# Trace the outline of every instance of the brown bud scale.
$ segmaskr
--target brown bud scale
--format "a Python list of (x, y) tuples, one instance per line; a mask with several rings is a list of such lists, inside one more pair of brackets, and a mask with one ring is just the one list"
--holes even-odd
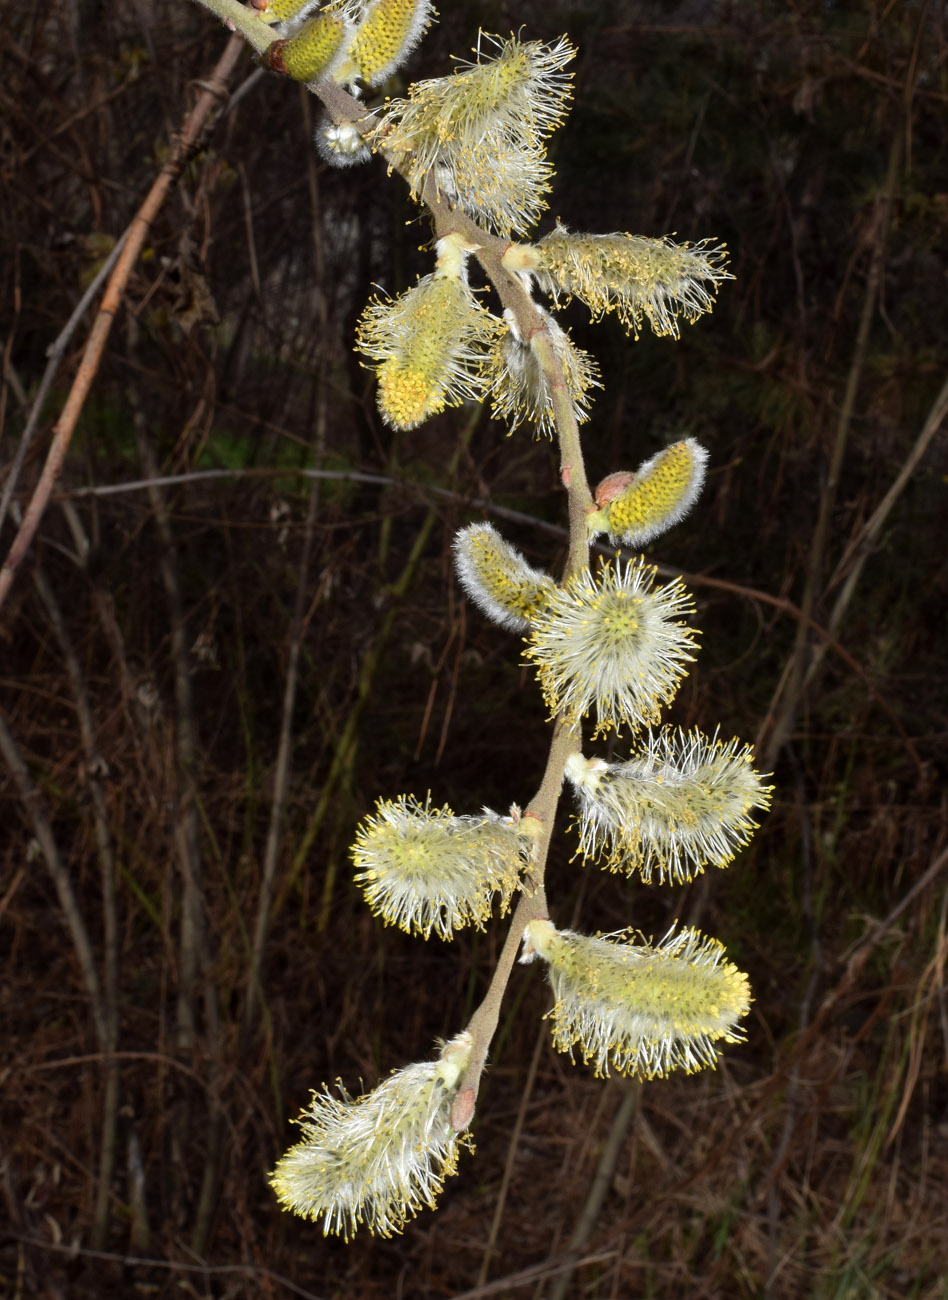
[(278, 39), (271, 43), (264, 52), (263, 59), (264, 65), (272, 71), (282, 75), (288, 75), (283, 58), (283, 50), (289, 43), (288, 39)]
[(618, 471), (609, 475), (601, 481), (594, 491), (594, 499), (597, 506), (601, 509), (610, 501), (620, 494), (636, 477), (635, 472), (629, 471)]

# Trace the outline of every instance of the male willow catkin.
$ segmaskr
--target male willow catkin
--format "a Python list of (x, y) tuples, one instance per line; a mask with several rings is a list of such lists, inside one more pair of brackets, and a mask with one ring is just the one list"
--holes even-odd
[(490, 523), (468, 525), (457, 533), (454, 544), (455, 563), (458, 577), (468, 597), (489, 618), (512, 631), (526, 631), (537, 616), (556, 594), (557, 588), (550, 576), (529, 566), (521, 554), (501, 537)]
[(356, 883), (361, 887), (372, 911), (386, 922), (427, 939), (434, 932), (439, 938), (450, 939), (456, 931), (470, 924), (481, 928), (490, 916), (495, 898), (501, 915), (507, 911), (530, 846), (530, 838), (514, 818), (505, 819), (485, 809), (483, 815), (456, 816), (448, 806), (437, 809), (406, 796), (396, 800), (379, 800), (375, 814), (361, 823), (352, 851)]
[(734, 1043), (744, 1038), (739, 1023), (750, 1007), (748, 978), (723, 958), (723, 945), (692, 930), (670, 931), (658, 945), (630, 941), (624, 935), (593, 937), (557, 930), (548, 920), (536, 920), (525, 927), (526, 960), (537, 954), (546, 961), (556, 1003), (550, 1013), (555, 1048), (571, 1055), (575, 1047), (597, 1076), (615, 1072), (647, 1079), (664, 1077), (676, 1068), (691, 1073), (717, 1063), (719, 1042)]
[(460, 1149), (471, 1146), (470, 1139), (453, 1129), (450, 1109), (472, 1050), (471, 1035), (463, 1033), (444, 1045), (437, 1060), (410, 1065), (393, 1073), (368, 1094), (353, 1099), (340, 1084), (336, 1098), (327, 1090), (313, 1094), (311, 1106), (297, 1118), (304, 1138), (281, 1157), (269, 1178), (280, 1204), (292, 1212), (321, 1223), (324, 1233), (336, 1233), (348, 1240), (361, 1225), (386, 1238), (402, 1230), (408, 1220), (425, 1207), (433, 1208), (446, 1178), (456, 1173)]
[(601, 481), (593, 493), (597, 508), (587, 516), (587, 528), (590, 540), (604, 532), (612, 542), (631, 547), (639, 547), (661, 535), (684, 517), (696, 501), (704, 482), (707, 452), (693, 437), (672, 444), (643, 463), (636, 472), (616, 471)]
[(495, 317), (478, 304), (467, 282), (464, 260), (455, 259), (456, 241), (442, 240), (438, 244), (439, 265), (433, 274), (423, 277), (410, 291), (393, 300), (373, 299), (364, 311), (357, 328), (357, 347), (378, 364), (378, 407), (385, 421), (396, 428), (409, 430), (448, 407), (481, 397), (484, 391), (483, 358), (499, 327)]
[(635, 730), (658, 720), (662, 708), (673, 698), (697, 650), (696, 633), (681, 620), (694, 611), (691, 596), (679, 580), (657, 586), (654, 567), (641, 560), (602, 564), (598, 578), (586, 570), (557, 590), (532, 621), (526, 657), (535, 667), (549, 712), (576, 724), (594, 710), (597, 717), (594, 734), (625, 726)]
[(628, 874), (636, 870), (647, 884), (655, 872), (659, 879), (683, 883), (710, 866), (724, 867), (734, 860), (737, 850), (748, 842), (758, 824), (750, 815), (753, 809), (768, 809), (772, 790), (752, 767), (752, 749), (735, 738), (725, 743), (715, 735), (709, 738), (696, 729), (689, 732), (670, 727), (648, 733), (645, 748), (625, 762), (609, 763), (575, 754), (566, 761), (566, 776), (575, 787), (579, 800), (580, 854), (589, 861), (601, 860), (611, 870)]

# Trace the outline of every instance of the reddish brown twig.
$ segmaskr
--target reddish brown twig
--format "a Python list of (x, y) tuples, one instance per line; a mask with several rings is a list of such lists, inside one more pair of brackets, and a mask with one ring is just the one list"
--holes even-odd
[(209, 78), (201, 82), (202, 90), (150, 191), (130, 224), (124, 246), (111, 274), (87, 341), (79, 367), (57, 423), (44, 467), (12, 544), (0, 570), (0, 607), (5, 600), (17, 571), (30, 546), (62, 468), (75, 427), (100, 365), (106, 343), (131, 273), (150, 227), (200, 137), (214, 106), (226, 95), (226, 84), (241, 55), (245, 42), (236, 33), (230, 40)]

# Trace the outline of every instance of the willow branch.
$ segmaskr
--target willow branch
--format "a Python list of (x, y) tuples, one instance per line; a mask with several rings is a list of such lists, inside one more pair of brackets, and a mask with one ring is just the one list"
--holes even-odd
[(238, 32), (259, 56), (278, 38), (272, 26), (263, 21), (255, 8), (244, 4), (241, 0), (197, 0), (202, 6), (218, 16), (230, 32)]
[[(577, 424), (562, 365), (558, 362), (545, 319), (520, 280), (501, 264), (511, 240), (490, 234), (459, 209), (453, 207), (442, 197), (432, 176), (428, 177), (418, 196), (431, 213), (437, 239), (457, 234), (474, 254), (505, 309), (512, 313), (520, 337), (530, 342), (544, 374), (550, 394), (561, 464), (561, 478), (568, 497), (569, 545), (564, 581), (586, 568), (589, 553), (586, 520), (593, 503), (587, 479)], [(471, 1060), (459, 1084), (458, 1098), (469, 1102), (471, 1115), (489, 1046), (498, 1023), (500, 1007), (526, 926), (530, 921), (548, 915), (544, 885), (546, 862), (567, 759), (581, 747), (581, 731), (557, 719), (542, 781), (525, 814), (540, 822), (540, 833), (535, 841), (532, 861), (504, 944), (486, 994), (467, 1027), (474, 1040)], [(376, 124), (361, 104), (340, 85), (323, 79), (310, 86), (337, 125), (352, 124), (364, 135)], [(225, 20), (238, 20), (236, 0), (197, 0)], [(255, 29), (245, 10), (239, 19), (240, 31), (249, 30), (248, 39), (260, 40), (259, 19)], [(379, 150), (392, 171), (407, 177), (382, 146)], [(471, 1117), (469, 1113), (457, 1126), (465, 1127)]]

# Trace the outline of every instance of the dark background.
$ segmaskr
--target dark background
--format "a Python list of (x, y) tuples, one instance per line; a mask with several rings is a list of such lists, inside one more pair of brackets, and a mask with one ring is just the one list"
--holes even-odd
[[(909, 459), (945, 381), (948, 86), (944, 6), (907, 0), (475, 4), (442, 2), (443, 15), (407, 68), (412, 77), (443, 75), (484, 30), (578, 44), (574, 111), (551, 143), (558, 174), (550, 215), (577, 229), (727, 240), (736, 279), (681, 341), (627, 338), (613, 320), (592, 327), (579, 304), (562, 315), (605, 376), (584, 440), (592, 482), (692, 433), (710, 450), (709, 482), (691, 517), (651, 549), (655, 561), (690, 574), (704, 647), (671, 712), (675, 721), (757, 741), (777, 785), (773, 809), (736, 863), (686, 889), (641, 886), (574, 863), (567, 815), (554, 843), (549, 892), (554, 921), (592, 931), (693, 920), (723, 941), (755, 990), (746, 1045), (728, 1049), (717, 1072), (639, 1085), (597, 1080), (549, 1047), (542, 971), (516, 970), (475, 1119), (476, 1154), (401, 1238), (340, 1243), (278, 1210), (264, 1176), (294, 1133), (288, 1122), (322, 1081), (368, 1086), (461, 1029), (488, 982), (505, 923), (442, 946), (381, 928), (349, 882), (348, 843), (379, 795), (426, 794), (463, 812), (529, 801), (542, 772), (550, 727), (516, 641), (464, 605), (449, 562), (455, 528), (487, 516), (536, 563), (557, 572), (566, 550), (555, 450), (469, 407), (397, 436), (378, 422), (371, 377), (351, 351), (354, 324), (374, 284), (396, 293), (430, 268), (429, 226), (379, 160), (344, 173), (328, 169), (309, 144), (318, 104), (243, 58), (225, 105), (151, 228), (42, 528), (1, 615), (2, 715), (39, 798), (28, 802), (3, 763), (0, 898), (0, 1291), (13, 1296), (444, 1297), (472, 1293), (548, 1297), (620, 1113), (606, 1195), (564, 1294), (580, 1297), (935, 1297), (948, 1295), (946, 882), (936, 865), (946, 840), (946, 436), (933, 438), (886, 517), (829, 641), (826, 632), (851, 565), (846, 553)], [(3, 364), (1, 465), (7, 474), (51, 345), (139, 204), (227, 38), (215, 18), (183, 0), (39, 1), (8, 10), (0, 35), (0, 258)], [(241, 1032), (293, 645), (300, 648), (287, 793), (257, 1010)], [(13, 495), (26, 506), (92, 317), (73, 334)], [(77, 916), (117, 1027), (115, 1068), (105, 1061), (75, 943)], [(117, 1134), (109, 1196), (96, 1205), (102, 1134)], [(815, 581), (810, 638), (795, 646), (808, 572)], [(49, 868), (50, 852), (73, 888), (73, 929)], [(818, 650), (806, 689), (794, 692), (794, 665)], [(191, 939), (181, 936), (188, 897), (201, 903)], [(303, 467), (388, 481), (301, 477)], [(179, 478), (149, 493), (139, 481), (158, 472)], [(781, 715), (790, 737), (771, 754)]]

